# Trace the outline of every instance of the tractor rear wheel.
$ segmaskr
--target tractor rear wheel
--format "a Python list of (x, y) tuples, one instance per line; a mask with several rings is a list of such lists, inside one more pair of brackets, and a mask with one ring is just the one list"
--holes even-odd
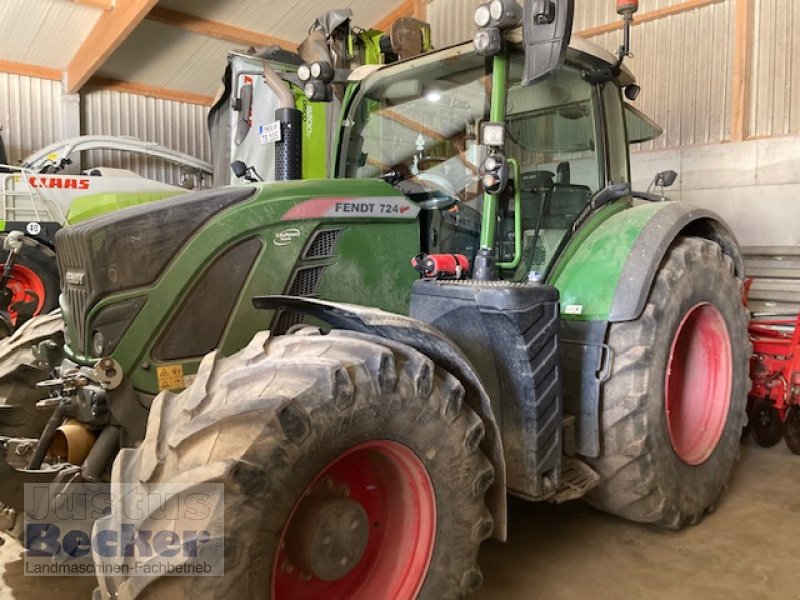
[(59, 311), (35, 317), (27, 322), (11, 336), (0, 340), (0, 436), (38, 438), (45, 427), (51, 411), (36, 409), (36, 403), (48, 396), (48, 390), (36, 387), (38, 383), (51, 377), (47, 367), (38, 363), (33, 354), (33, 346), (50, 338), (60, 347), (63, 343), (63, 332), (64, 324)]
[[(371, 336), (339, 331), (325, 335), (306, 327), (295, 334), (270, 339), (268, 332), (258, 334), (246, 348), (227, 359), (212, 353), (204, 358), (194, 383), (181, 394), (162, 393), (153, 401), (144, 442), (136, 449), (122, 449), (112, 471), (112, 498), (116, 485), (140, 481), (152, 494), (160, 484), (178, 480), (194, 484), (209, 481), (224, 483), (224, 575), (220, 577), (100, 577), (101, 594), (124, 598), (264, 598), (301, 600), (315, 598), (457, 598), (475, 589), (482, 579), (476, 563), (480, 543), (490, 536), (494, 526), (484, 499), (495, 472), (480, 448), (485, 429), (481, 420), (463, 401), (464, 389), (458, 381), (412, 348)], [(110, 517), (97, 522), (94, 528), (118, 530), (119, 524)], [(212, 529), (202, 522), (194, 522), (192, 528)], [(111, 513), (124, 514), (122, 505)]]
[(602, 388), (601, 456), (586, 460), (602, 475), (602, 482), (587, 499), (601, 509), (632, 520), (673, 528), (698, 522), (720, 496), (738, 456), (741, 431), (745, 421), (749, 348), (747, 331), (748, 313), (741, 301), (742, 282), (735, 277), (732, 259), (722, 253), (719, 244), (700, 238), (678, 238), (662, 262), (642, 315), (637, 320), (612, 324), (607, 338), (614, 355), (611, 376)]
[[(10, 299), (8, 311), (13, 327), (18, 328), (31, 318), (38, 315), (49, 313), (58, 307), (58, 298), (60, 289), (58, 269), (54, 252), (42, 244), (36, 243), (30, 244), (26, 243), (19, 254), (13, 267), (11, 278), (7, 286)], [(6, 236), (3, 233), (0, 237), (0, 274), (8, 256), (8, 251), (2, 248), (2, 243)]]

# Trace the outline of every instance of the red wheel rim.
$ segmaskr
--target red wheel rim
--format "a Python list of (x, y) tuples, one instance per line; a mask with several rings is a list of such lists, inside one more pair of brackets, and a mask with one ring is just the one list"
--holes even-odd
[[(389, 440), (375, 440), (360, 444), (348, 450), (326, 466), (306, 489), (294, 507), (282, 531), (272, 573), (272, 597), (278, 600), (326, 599), (335, 600), (340, 598), (372, 600), (376, 598), (401, 599), (416, 597), (423, 584), (433, 552), (436, 524), (435, 494), (428, 472), (418, 457), (404, 445)], [(316, 509), (326, 510), (336, 502), (356, 503), (365, 515), (365, 542), (363, 552), (352, 558), (349, 572), (335, 579), (324, 579), (308, 564), (314, 564), (315, 557), (308, 557), (298, 546), (297, 538), (319, 541), (315, 529), (308, 531), (308, 521), (318, 522)], [(346, 535), (339, 541), (353, 547)], [(304, 543), (301, 548), (320, 547), (316, 544)]]
[[(37, 304), (32, 316), (40, 314), (44, 306), (45, 298), (45, 287), (43, 282), (39, 276), (32, 270), (20, 264), (13, 264), (11, 276), (7, 285), (13, 295), (10, 303), (8, 312), (15, 325), (18, 315), (17, 311), (11, 308), (16, 302), (30, 302), (33, 298), (30, 293), (36, 294)], [(0, 271), (3, 269), (4, 265), (0, 265)]]
[(681, 460), (690, 465), (699, 465), (708, 459), (720, 441), (728, 415), (732, 382), (732, 358), (730, 336), (723, 316), (713, 304), (700, 303), (687, 312), (677, 329), (671, 346), (665, 381), (665, 404), (669, 436), (674, 450)]

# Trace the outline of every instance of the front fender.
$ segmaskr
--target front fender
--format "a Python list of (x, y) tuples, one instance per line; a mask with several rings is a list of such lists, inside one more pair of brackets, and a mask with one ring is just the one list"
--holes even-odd
[(482, 448), (495, 469), (495, 480), (487, 495), (487, 506), (495, 522), (493, 537), (505, 542), (507, 535), (506, 473), (502, 443), (497, 423), (488, 396), (477, 374), (459, 348), (443, 334), (428, 324), (409, 317), (359, 305), (343, 304), (292, 296), (266, 296), (254, 298), (253, 303), (256, 308), (272, 310), (283, 308), (307, 314), (334, 327), (376, 336), (383, 338), (389, 343), (393, 342), (407, 345), (421, 352), (459, 379), (465, 389), (465, 401), (478, 415), (485, 425), (485, 435)]
[(642, 205), (619, 212), (600, 224), (575, 250), (566, 249), (567, 262), (560, 266), (553, 283), (560, 291), (562, 318), (569, 320), (601, 320), (611, 322), (622, 322), (637, 319), (643, 311), (658, 268), (672, 243), (680, 235), (702, 237), (719, 243), (724, 253), (733, 259), (737, 277), (744, 278), (744, 266), (742, 254), (734, 235), (722, 218), (711, 211), (678, 201), (667, 201)]

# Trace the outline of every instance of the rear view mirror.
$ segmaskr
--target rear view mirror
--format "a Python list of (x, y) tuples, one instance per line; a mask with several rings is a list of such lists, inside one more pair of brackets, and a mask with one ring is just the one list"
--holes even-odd
[(246, 84), (240, 89), (238, 101), (236, 110), (240, 113), (237, 123), (235, 142), (237, 146), (243, 142), (250, 130), (250, 116), (252, 107), (253, 95), (253, 84)]
[(668, 187), (672, 186), (677, 178), (678, 174), (673, 170), (667, 170), (658, 173), (655, 177), (654, 184), (659, 187)]
[(574, 0), (525, 0), (523, 19), (525, 55), (525, 65), (521, 85), (525, 86), (534, 84), (548, 77), (563, 66), (571, 35), (574, 12)]

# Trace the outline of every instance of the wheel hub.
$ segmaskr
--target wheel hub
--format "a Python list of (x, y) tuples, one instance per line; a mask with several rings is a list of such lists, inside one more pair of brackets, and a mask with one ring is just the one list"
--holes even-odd
[(272, 598), (276, 600), (358, 599), (387, 598), (416, 598), (422, 586), (432, 557), (436, 528), (436, 505), (434, 489), (427, 471), (419, 457), (408, 447), (395, 441), (378, 439), (362, 442), (344, 451), (325, 466), (298, 497), (279, 538), (272, 570)]
[(300, 567), (322, 580), (332, 581), (342, 578), (353, 570), (362, 558), (368, 542), (370, 527), (368, 515), (360, 504), (348, 498), (323, 497), (312, 501), (289, 532), (288, 539), (293, 540), (288, 554)]
[(665, 407), (669, 437), (675, 452), (685, 464), (698, 465), (706, 461), (717, 447), (722, 436), (728, 416), (733, 375), (731, 342), (726, 323), (718, 308), (712, 304), (703, 301), (690, 309), (679, 324), (674, 336), (668, 359), (665, 381)]

